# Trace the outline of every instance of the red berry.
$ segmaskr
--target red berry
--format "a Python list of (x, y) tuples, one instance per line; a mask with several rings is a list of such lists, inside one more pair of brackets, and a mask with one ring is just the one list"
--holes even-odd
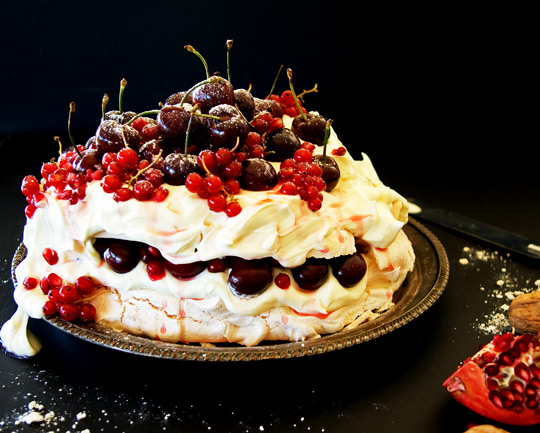
[(95, 321), (96, 311), (95, 307), (91, 304), (83, 304), (78, 308), (77, 315), (78, 320), (79, 320), (86, 323)]
[(275, 278), (275, 283), (279, 288), (284, 289), (288, 289), (290, 285), (290, 278), (287, 274), (283, 273), (279, 273)]
[(209, 261), (207, 267), (208, 271), (212, 273), (216, 273), (223, 272), (228, 268), (226, 260), (222, 258), (217, 258)]
[(204, 185), (204, 180), (202, 176), (198, 173), (192, 172), (186, 177), (185, 184), (186, 188), (189, 192), (196, 193), (197, 193), (203, 189)]
[(151, 260), (147, 265), (147, 271), (149, 278), (153, 281), (155, 281), (161, 279), (165, 277), (165, 265), (163, 261), (161, 260)]
[(138, 117), (138, 118), (134, 120), (131, 124), (131, 126), (137, 130), (140, 133), (142, 130), (148, 123), (146, 119), (142, 117)]
[(235, 201), (231, 201), (233, 202), (228, 203), (225, 208), (224, 210), (225, 214), (229, 217), (233, 217), (237, 215), (241, 212), (242, 209), (239, 203)]
[(59, 260), (58, 255), (56, 251), (50, 248), (45, 248), (42, 253), (43, 256), (49, 265), (55, 265), (58, 261)]
[(140, 201), (145, 201), (151, 199), (155, 188), (149, 181), (145, 180), (139, 180), (134, 184), (133, 189), (133, 194), (134, 198)]
[(51, 288), (47, 294), (47, 296), (49, 299), (51, 301), (55, 303), (60, 302), (59, 291), (59, 289), (57, 288)]
[(322, 201), (318, 198), (310, 198), (308, 201), (308, 208), (313, 211), (315, 211), (319, 210), (322, 206)]
[(346, 149), (342, 146), (340, 146), (339, 148), (333, 149), (331, 153), (334, 155), (341, 156), (345, 155), (346, 151)]
[(75, 304), (63, 303), (59, 308), (59, 314), (61, 318), (69, 322), (74, 321), (77, 317), (78, 313), (78, 309), (76, 305)]
[(122, 187), (115, 191), (113, 195), (113, 199), (118, 202), (123, 202), (127, 201), (133, 197), (133, 193), (132, 190), (127, 187)]
[(138, 153), (134, 149), (127, 147), (123, 147), (117, 154), (117, 160), (119, 165), (125, 169), (131, 169), (137, 166), (138, 158)]
[(159, 129), (157, 124), (151, 123), (149, 123), (143, 127), (141, 131), (140, 130), (141, 137), (144, 141), (148, 141), (159, 138)]
[(62, 278), (55, 273), (50, 273), (47, 277), (48, 284), (52, 287), (56, 288), (60, 288), (62, 286), (63, 282)]
[(47, 276), (46, 278), (45, 276), (40, 279), (39, 284), (42, 291), (46, 296), (51, 288), (51, 286), (48, 281)]
[(156, 188), (160, 186), (163, 182), (164, 175), (162, 171), (158, 169), (151, 167), (147, 169), (146, 169), (144, 173), (144, 178), (150, 182)]
[(233, 161), (232, 161), (225, 167), (224, 172), (225, 176), (230, 179), (234, 179), (239, 178), (242, 172), (242, 164), (239, 160), (235, 160)]
[(204, 179), (205, 186), (207, 191), (211, 194), (215, 194), (219, 192), (223, 186), (223, 182), (220, 177), (216, 175), (210, 174)]
[(221, 148), (217, 150), (215, 155), (218, 163), (221, 165), (225, 166), (225, 165), (229, 164), (232, 159), (232, 154), (230, 150), (226, 148)]
[(197, 159), (199, 165), (203, 170), (211, 172), (215, 171), (218, 164), (215, 153), (211, 150), (205, 149), (198, 154)]
[(79, 295), (75, 286), (66, 284), (61, 287), (58, 294), (59, 296), (59, 300), (62, 302), (68, 303), (72, 303), (79, 299)]
[(80, 294), (84, 295), (88, 295), (89, 294), (94, 290), (95, 286), (95, 284), (91, 277), (87, 276), (80, 276), (75, 282), (75, 286)]
[(220, 193), (215, 193), (217, 194), (211, 194), (208, 198), (208, 205), (210, 209), (211, 210), (215, 212), (220, 212), (224, 210), (227, 205), (227, 201), (225, 196), (224, 195)]
[(156, 202), (163, 202), (167, 198), (169, 194), (169, 190), (165, 187), (163, 186), (159, 186), (159, 187), (155, 189), (152, 195), (152, 200)]
[(51, 162), (49, 162), (43, 164), (41, 170), (41, 175), (43, 178), (47, 178), (49, 174), (53, 173), (58, 167), (55, 163)]
[(32, 218), (32, 217), (37, 209), (35, 205), (31, 204), (29, 204), (29, 205), (25, 207), (25, 214), (28, 218)]
[(240, 185), (239, 181), (235, 179), (229, 179), (224, 182), (224, 187), (226, 191), (230, 194), (237, 194), (239, 193), (241, 188)]
[(112, 193), (119, 189), (122, 185), (122, 181), (118, 176), (110, 174), (104, 176), (101, 182), (102, 187), (105, 192), (108, 193)]
[(31, 290), (37, 287), (38, 283), (38, 281), (36, 278), (30, 277), (25, 277), (23, 281), (23, 285), (27, 290)]
[(282, 184), (280, 188), (280, 193), (288, 195), (296, 195), (298, 191), (297, 192), (297, 188), (295, 184), (291, 182), (286, 182)]
[(261, 136), (258, 132), (250, 131), (247, 136), (246, 139), (246, 145), (249, 147), (254, 147), (252, 146), (257, 145), (261, 144)]
[(57, 303), (50, 300), (49, 300), (47, 301), (46, 301), (42, 308), (43, 312), (46, 316), (51, 316), (57, 313), (58, 311)]

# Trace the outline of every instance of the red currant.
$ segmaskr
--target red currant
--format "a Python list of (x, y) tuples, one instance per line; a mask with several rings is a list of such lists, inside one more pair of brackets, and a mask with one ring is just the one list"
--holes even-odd
[(138, 158), (138, 153), (134, 149), (127, 147), (123, 147), (117, 154), (117, 160), (118, 164), (125, 169), (131, 169), (137, 166)]
[(227, 206), (227, 202), (226, 198), (223, 194), (219, 193), (215, 193), (210, 195), (207, 200), (208, 200), (208, 205), (210, 209), (211, 210), (215, 212), (222, 212), (225, 208)]
[(31, 290), (37, 287), (38, 283), (37, 279), (32, 277), (25, 277), (23, 281), (23, 285), (27, 290)]
[(74, 304), (64, 303), (59, 307), (59, 311), (58, 311), (61, 318), (69, 322), (73, 321), (77, 318), (78, 310), (77, 306)]
[(185, 184), (187, 190), (192, 193), (197, 193), (203, 189), (204, 185), (204, 180), (202, 176), (198, 173), (192, 172), (186, 177)]
[(132, 190), (127, 187), (122, 187), (115, 191), (113, 195), (113, 199), (118, 202), (123, 202), (127, 201), (133, 197), (133, 195)]
[(94, 289), (95, 288), (95, 284), (91, 277), (87, 276), (82, 276), (78, 278), (77, 278), (75, 282), (75, 286), (79, 293), (83, 295), (87, 295), (91, 293)]
[(239, 215), (242, 210), (241, 206), (238, 202), (234, 201), (228, 203), (225, 208), (224, 210), (225, 214), (229, 217), (233, 217)]
[(42, 310), (45, 315), (46, 316), (50, 316), (54, 315), (58, 312), (58, 308), (56, 302), (49, 300), (44, 303)]
[(154, 191), (154, 186), (149, 181), (145, 180), (139, 180), (134, 184), (133, 189), (133, 194), (134, 198), (140, 201), (145, 201), (151, 199)]
[(219, 192), (223, 186), (223, 182), (220, 177), (216, 175), (210, 174), (204, 180), (204, 184), (205, 182), (206, 189), (210, 194), (214, 194)]
[(279, 273), (275, 278), (275, 283), (279, 288), (284, 289), (284, 290), (289, 288), (290, 286), (290, 278), (287, 274), (283, 273)]
[(83, 304), (78, 308), (77, 315), (77, 319), (86, 323), (95, 321), (96, 311), (95, 307), (91, 304)]
[(62, 302), (68, 303), (72, 303), (79, 299), (79, 295), (76, 288), (74, 286), (66, 284), (62, 286), (59, 290), (59, 300)]
[(36, 177), (34, 176), (28, 175), (30, 176), (25, 176), (22, 183), (21, 188), (22, 193), (27, 197), (31, 197), (35, 194), (40, 191), (40, 186), (38, 181)]
[(163, 186), (159, 186), (159, 187), (155, 189), (152, 195), (152, 200), (156, 202), (163, 202), (167, 198), (169, 194), (169, 190), (165, 187)]
[(112, 193), (119, 189), (122, 185), (122, 181), (118, 176), (110, 174), (104, 176), (101, 182), (102, 187), (105, 192), (108, 193)]
[(59, 260), (58, 255), (56, 251), (50, 248), (45, 248), (42, 253), (43, 256), (46, 261), (50, 266), (55, 265), (58, 261)]

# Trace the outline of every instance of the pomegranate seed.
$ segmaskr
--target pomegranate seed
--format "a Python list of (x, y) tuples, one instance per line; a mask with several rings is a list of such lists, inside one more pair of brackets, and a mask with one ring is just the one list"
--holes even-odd
[(337, 156), (341, 156), (345, 155), (346, 151), (346, 149), (342, 146), (341, 146), (337, 148), (332, 150), (332, 154)]
[(149, 278), (153, 281), (155, 281), (161, 279), (165, 277), (165, 265), (163, 261), (159, 260), (151, 260), (147, 265), (147, 271)]
[(23, 281), (23, 285), (27, 290), (31, 290), (36, 288), (38, 284), (38, 280), (36, 278), (30, 277), (25, 277)]
[(314, 151), (316, 146), (312, 143), (305, 141), (307, 142), (303, 142), (301, 146), (302, 148), (308, 150), (309, 152), (313, 152)]
[(58, 255), (53, 249), (49, 248), (45, 248), (42, 253), (43, 256), (46, 261), (50, 266), (55, 265), (58, 261), (59, 260)]
[(43, 178), (47, 178), (49, 174), (53, 173), (58, 168), (56, 164), (52, 162), (48, 162), (43, 164), (41, 170), (41, 175)]
[(42, 291), (45, 295), (47, 295), (51, 287), (51, 286), (48, 281), (47, 277), (42, 277), (40, 280), (39, 284)]
[(484, 368), (484, 370), (488, 376), (494, 376), (498, 373), (499, 369), (499, 365), (495, 363), (488, 363)]
[(514, 374), (519, 378), (525, 381), (527, 381), (531, 378), (531, 374), (529, 369), (525, 363), (521, 362), (515, 366), (514, 370)]
[(81, 321), (86, 323), (95, 321), (96, 311), (95, 307), (91, 304), (82, 304), (78, 309), (77, 314), (77, 318)]
[(35, 194), (40, 191), (40, 186), (38, 181), (36, 177), (31, 175), (29, 175), (24, 177), (22, 182), (21, 189), (22, 192), (24, 196), (29, 197), (33, 196)]
[(37, 209), (37, 207), (32, 204), (28, 204), (30, 205), (26, 206), (24, 211), (26, 216), (31, 219)]

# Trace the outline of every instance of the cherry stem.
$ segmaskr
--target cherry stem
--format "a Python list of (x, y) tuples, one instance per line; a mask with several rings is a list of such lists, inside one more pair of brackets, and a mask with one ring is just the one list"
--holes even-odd
[(70, 105), (69, 113), (68, 118), (68, 132), (70, 140), (75, 150), (80, 158), (82, 159), (83, 157), (77, 146), (75, 141), (72, 135), (71, 128), (71, 120), (72, 114), (75, 110), (75, 102), (71, 102)]
[(186, 45), (184, 48), (189, 52), (190, 52), (196, 55), (202, 62), (204, 66), (206, 74), (206, 78), (209, 78), (210, 76), (207, 63), (203, 56), (192, 46), (190, 45)]
[(292, 82), (292, 69), (288, 68), (287, 73), (289, 80), (290, 89), (293, 96), (293, 98), (298, 109), (304, 120), (305, 121), (307, 121), (307, 118), (301, 107), (295, 92), (294, 89)]
[(326, 158), (327, 144), (330, 133), (331, 125), (333, 121), (334, 120), (328, 119), (326, 123), (324, 139), (323, 145), (323, 149), (322, 164), (326, 164)]
[(190, 116), (186, 130), (185, 145), (184, 153), (186, 157), (188, 153), (188, 145), (189, 135), (191, 127), (193, 117), (195, 113), (195, 110), (197, 110), (200, 104), (196, 104), (190, 113)]
[(233, 44), (233, 41), (234, 40), (230, 39), (226, 41), (227, 51), (227, 71), (228, 81), (231, 82), (230, 63), (230, 55)]
[(122, 113), (123, 113), (123, 109), (122, 107), (123, 103), (123, 99), (125, 88), (127, 84), (127, 80), (124, 78), (123, 78), (120, 83), (119, 102), (119, 112)]
[(161, 111), (156, 109), (157, 110), (150, 110), (139, 113), (131, 118), (128, 122), (124, 123), (129, 126), (132, 123), (138, 118), (144, 116), (157, 114)]
[(106, 108), (107, 105), (109, 101), (109, 96), (105, 93), (102, 99), (102, 121), (105, 120)]
[(269, 99), (273, 93), (275, 87), (279, 76), (283, 67), (283, 65), (281, 65), (274, 79), (274, 81), (270, 90), (270, 92), (266, 98), (267, 99)]
[(57, 142), (59, 146), (59, 155), (62, 155), (62, 144), (60, 138), (61, 137), (56, 136), (55, 135), (54, 140)]
[(129, 179), (128, 184), (127, 186), (130, 187), (133, 181), (136, 180), (142, 174), (156, 163), (162, 155), (163, 150), (160, 150), (160, 151), (154, 160), (147, 166), (142, 169), (141, 169), (134, 175)]

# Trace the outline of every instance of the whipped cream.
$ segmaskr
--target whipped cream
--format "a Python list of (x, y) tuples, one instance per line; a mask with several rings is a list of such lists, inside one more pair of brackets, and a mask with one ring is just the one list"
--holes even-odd
[[(88, 184), (85, 199), (73, 205), (64, 200), (57, 200), (54, 189), (46, 191), (47, 204), (38, 209), (25, 225), (23, 243), (28, 248), (27, 256), (15, 270), (19, 283), (28, 275), (37, 278), (54, 272), (68, 282), (74, 282), (80, 275), (89, 275), (101, 286), (113, 288), (123, 297), (133, 297), (145, 292), (162, 299), (192, 300), (201, 312), (214, 311), (214, 315), (239, 318), (268, 317), (271, 310), (286, 308), (304, 316), (325, 316), (364, 301), (367, 284), (377, 280), (387, 301), (389, 292), (397, 289), (414, 262), (414, 254), (401, 229), (407, 221), (408, 203), (402, 196), (382, 183), (367, 155), (362, 153), (362, 160), (356, 161), (347, 153), (342, 156), (332, 155), (339, 165), (341, 176), (339, 183), (330, 193), (323, 192), (323, 207), (317, 212), (310, 211), (300, 197), (279, 194), (279, 186), (269, 191), (243, 191), (236, 196), (243, 210), (235, 218), (210, 211), (206, 202), (182, 186), (165, 185), (170, 190), (167, 200), (161, 203), (132, 200), (117, 203), (110, 194), (104, 193), (98, 181)], [(227, 284), (227, 272), (211, 273), (206, 270), (191, 280), (179, 280), (168, 274), (161, 280), (150, 281), (143, 262), (127, 274), (117, 274), (106, 265), (92, 245), (94, 240), (101, 237), (138, 241), (156, 247), (166, 259), (174, 263), (187, 263), (229, 256), (253, 259), (272, 257), (285, 268), (278, 271), (291, 275), (291, 287), (286, 291), (273, 284), (258, 296), (240, 297), (232, 293)], [(355, 253), (355, 239), (360, 239), (370, 246), (368, 274), (353, 288), (343, 288), (331, 273), (323, 285), (314, 292), (302, 291), (294, 282), (289, 269), (301, 265), (310, 257), (330, 258)], [(47, 298), (40, 289), (28, 290), (18, 283), (13, 296), (18, 306), (17, 314), (2, 328), (0, 336), (6, 347), (11, 346), (10, 351), (29, 357), (39, 349), (34, 338), (29, 337), (26, 349), (11, 342), (24, 340), (27, 317), (43, 318), (42, 307)], [(59, 254), (59, 262), (51, 267), (42, 257), (43, 248), (52, 248)], [(327, 153), (343, 145), (332, 129), (328, 143)], [(266, 335), (264, 330), (257, 330), (240, 341), (257, 342)], [(312, 332), (291, 332), (296, 340), (311, 337)], [(109, 320), (101, 316), (98, 308), (98, 320)], [(290, 126), (291, 119), (285, 116), (285, 122)], [(322, 153), (322, 147), (318, 147), (314, 153)]]

